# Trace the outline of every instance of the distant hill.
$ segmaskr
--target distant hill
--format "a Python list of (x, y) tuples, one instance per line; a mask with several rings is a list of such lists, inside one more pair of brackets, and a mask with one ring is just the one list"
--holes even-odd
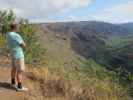
[(43, 24), (39, 24), (44, 27), (45, 27), (49, 30), (57, 33), (69, 33), (74, 34), (72, 33), (88, 34), (99, 34), (104, 37), (107, 36), (105, 37), (120, 36), (125, 36), (133, 34), (133, 23), (119, 24), (113, 24), (104, 22), (96, 21), (82, 21), (80, 22), (65, 22), (67, 23), (63, 22), (57, 23)]
[(127, 23), (119, 25), (122, 26), (122, 27), (127, 29), (128, 30), (133, 33), (133, 23)]

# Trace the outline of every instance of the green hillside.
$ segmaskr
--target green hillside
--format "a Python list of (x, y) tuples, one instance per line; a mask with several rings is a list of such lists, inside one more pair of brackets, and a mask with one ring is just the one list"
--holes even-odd
[(108, 41), (107, 41), (106, 45), (112, 48), (121, 48), (132, 43), (133, 43), (133, 36), (131, 34), (130, 36), (122, 37), (114, 37)]
[[(123, 87), (123, 86), (120, 82), (120, 77), (119, 73), (118, 73), (113, 70), (108, 70), (105, 63), (105, 62), (102, 61), (109, 55), (105, 56), (102, 57), (103, 54), (101, 54), (107, 52), (103, 49), (101, 48), (106, 48), (101, 44), (98, 43), (104, 43), (102, 42), (98, 42), (99, 39), (96, 37), (91, 39), (90, 41), (92, 42), (89, 44), (94, 46), (94, 47), (90, 48), (87, 48), (91, 53), (93, 49), (95, 53), (95, 47), (95, 45), (97, 48), (96, 53), (97, 55), (95, 60), (95, 56), (90, 56), (89, 59), (84, 58), (84, 56), (79, 53), (75, 52), (75, 51), (72, 46), (72, 41), (71, 34), (69, 33), (63, 33), (53, 32), (53, 31), (48, 29), (45, 27), (38, 26), (39, 31), (37, 32), (40, 33), (41, 40), (43, 47), (47, 49), (47, 54), (48, 60), (47, 67), (54, 73), (63, 75), (66, 79), (71, 80), (78, 80), (82, 85), (86, 87), (90, 87), (89, 83), (90, 84), (94, 84), (90, 86), (96, 89), (97, 94), (102, 93), (99, 95), (105, 95), (105, 97), (106, 99), (106, 95), (112, 95), (109, 98), (109, 100), (113, 100), (111, 98), (118, 100), (122, 99), (117, 95), (117, 97), (115, 91), (119, 91), (120, 95), (122, 91), (126, 91), (125, 92), (123, 97), (126, 97), (127, 91), (127, 87)], [(78, 44), (83, 41), (79, 41), (79, 43), (78, 42), (74, 42), (76, 46)], [(116, 85), (115, 89), (111, 88)], [(123, 100), (127, 100), (129, 99), (125, 98)], [(104, 63), (102, 63), (102, 64), (98, 62), (99, 61)], [(97, 42), (95, 42), (95, 39), (96, 38)], [(82, 47), (79, 49), (83, 50)], [(100, 48), (102, 51), (103, 52), (100, 52)], [(113, 69), (113, 65), (111, 65), (112, 67)], [(99, 40), (102, 41), (102, 40), (103, 39)], [(102, 58), (105, 57), (104, 59)], [(120, 86), (121, 88), (118, 87)]]

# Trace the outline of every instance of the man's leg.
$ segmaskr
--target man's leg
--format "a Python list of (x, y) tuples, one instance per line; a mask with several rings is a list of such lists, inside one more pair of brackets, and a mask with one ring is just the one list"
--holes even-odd
[(17, 76), (18, 88), (17, 86), (18, 89), (16, 90), (21, 91), (27, 91), (28, 89), (24, 87), (23, 87), (22, 83), (23, 81), (22, 77), (23, 79), (23, 75), (25, 68), (25, 66), (24, 59), (18, 59), (17, 62), (18, 67), (17, 70)]
[(17, 72), (15, 67), (12, 67), (11, 72), (11, 84), (14, 85), (16, 84), (15, 80), (16, 76), (16, 72)]
[(12, 63), (11, 74), (11, 84), (14, 85), (16, 84), (15, 77), (16, 79), (16, 74), (17, 70), (15, 66), (15, 61), (16, 60), (12, 59)]
[(18, 70), (17, 72), (17, 76), (18, 88), (22, 88), (22, 78), (23, 74), (22, 76), (23, 72)]

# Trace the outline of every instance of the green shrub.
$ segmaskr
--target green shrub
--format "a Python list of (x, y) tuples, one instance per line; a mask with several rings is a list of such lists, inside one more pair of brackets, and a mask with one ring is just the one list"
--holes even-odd
[[(19, 22), (18, 23), (19, 28), (18, 30), (18, 34), (19, 32), (22, 37), (23, 37), (25, 42), (26, 42), (27, 46), (26, 50), (24, 50), (25, 52), (25, 57), (26, 63), (30, 64), (34, 66), (39, 66), (45, 63), (45, 57), (44, 55), (46, 50), (45, 49), (41, 47), (39, 40), (39, 35), (38, 37), (36, 30), (38, 29), (36, 29), (30, 24), (29, 24), (27, 20), (20, 19), (22, 20)], [(0, 34), (1, 32), (0, 37), (0, 44), (1, 54), (3, 54), (3, 52), (7, 54), (8, 54), (9, 51), (5, 42), (6, 38), (5, 36), (6, 36), (5, 34), (10, 31), (10, 26), (15, 20), (15, 16), (13, 12), (11, 11), (0, 11)]]
[(22, 36), (27, 45), (27, 49), (25, 51), (26, 59), (27, 63), (29, 63), (33, 65), (41, 65), (45, 63), (45, 54), (46, 50), (45, 49), (41, 47), (39, 40), (39, 37), (37, 33), (36, 32), (37, 29), (30, 24), (27, 22), (29, 21), (23, 20), (18, 24), (20, 25), (19, 28), (19, 32)]

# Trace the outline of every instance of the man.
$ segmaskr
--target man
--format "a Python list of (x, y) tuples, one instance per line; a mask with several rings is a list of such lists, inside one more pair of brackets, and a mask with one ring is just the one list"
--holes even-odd
[[(24, 58), (23, 48), (26, 48), (26, 45), (23, 40), (21, 36), (16, 32), (17, 30), (17, 26), (16, 24), (12, 24), (10, 27), (11, 31), (6, 34), (7, 39), (7, 43), (10, 51), (12, 63), (11, 76), (11, 85), (18, 91), (27, 91), (28, 89), (23, 87), (22, 84), (22, 76), (24, 75), (22, 75), (25, 69), (25, 65)], [(16, 84), (16, 78), (17, 80), (17, 87)]]

